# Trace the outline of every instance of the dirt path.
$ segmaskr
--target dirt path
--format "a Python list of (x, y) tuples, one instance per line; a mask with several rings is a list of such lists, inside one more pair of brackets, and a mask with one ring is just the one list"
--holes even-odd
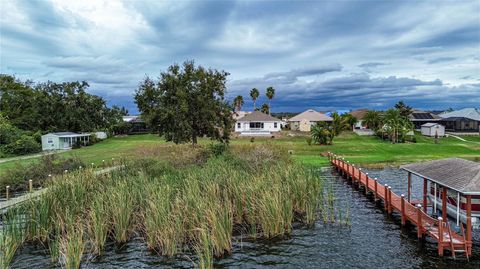
[(13, 161), (22, 160), (26, 159), (37, 158), (43, 156), (60, 153), (67, 151), (69, 150), (57, 150), (59, 151), (48, 152), (35, 154), (31, 155), (17, 156), (18, 157), (4, 158), (0, 159), (0, 163), (3, 163)]

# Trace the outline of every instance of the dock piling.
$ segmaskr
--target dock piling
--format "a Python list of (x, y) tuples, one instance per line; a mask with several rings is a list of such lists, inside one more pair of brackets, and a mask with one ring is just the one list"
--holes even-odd
[(29, 183), (29, 192), (32, 193), (33, 191), (33, 182), (30, 178)]
[(405, 195), (403, 194), (401, 194), (401, 225), (404, 226), (405, 226), (406, 222), (405, 204)]

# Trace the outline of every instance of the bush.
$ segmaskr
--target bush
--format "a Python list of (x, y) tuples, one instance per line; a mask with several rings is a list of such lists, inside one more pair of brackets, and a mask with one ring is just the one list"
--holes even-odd
[(312, 143), (312, 137), (307, 137), (306, 140), (307, 144), (310, 146)]
[(255, 142), (255, 138), (253, 137), (251, 137), (250, 140), (251, 143)]
[(23, 155), (32, 153), (36, 153), (41, 151), (41, 146), (32, 136), (22, 135), (21, 135), (19, 139), (6, 145), (4, 148), (5, 152), (14, 155)]
[(18, 165), (5, 171), (0, 177), (0, 191), (4, 192), (7, 185), (10, 185), (12, 191), (20, 191), (27, 190), (28, 186), (28, 180), (33, 180), (34, 186), (37, 187), (44, 186), (45, 179), (47, 179), (49, 174), (54, 175), (61, 174), (66, 170), (72, 171), (77, 169), (81, 166), (85, 167), (85, 164), (78, 158), (74, 157), (66, 158), (62, 158), (52, 154), (41, 157), (39, 162), (34, 163), (27, 166), (18, 164)]
[(411, 140), (412, 143), (417, 143), (417, 140), (415, 136), (413, 136)]
[(221, 155), (228, 149), (228, 145), (224, 143), (213, 143), (208, 145), (207, 151), (210, 156), (214, 156), (216, 157)]

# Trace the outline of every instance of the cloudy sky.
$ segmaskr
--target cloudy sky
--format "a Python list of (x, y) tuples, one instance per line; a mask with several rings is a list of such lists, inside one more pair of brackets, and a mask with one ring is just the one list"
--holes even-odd
[(271, 85), (278, 91), (272, 103), (273, 111), (300, 111), (310, 107), (321, 110), (367, 108), (383, 109), (402, 99), (415, 108), (430, 109), (480, 107), (480, 1), (439, 1), (435, 0), (375, 1), (350, 0), (330, 1), (137, 1), (62, 0), (42, 1), (0, 0), (0, 73), (13, 74), (19, 78), (41, 82), (49, 80), (58, 82), (84, 80), (90, 83), (90, 92), (104, 96), (110, 104), (125, 105), (133, 114), (137, 111), (132, 95), (146, 74), (155, 78), (171, 64), (193, 59), (200, 65), (229, 71), (228, 98), (243, 94), (246, 103), (244, 109), (252, 109), (249, 90), (254, 87), (260, 89), (262, 96), (258, 102), (265, 102), (264, 89)]

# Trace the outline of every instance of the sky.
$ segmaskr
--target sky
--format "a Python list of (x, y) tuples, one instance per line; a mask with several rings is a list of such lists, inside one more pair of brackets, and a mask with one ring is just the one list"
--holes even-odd
[(90, 85), (89, 92), (104, 97), (109, 103), (127, 107), (132, 115), (138, 112), (132, 97), (139, 84), (147, 75), (155, 79), (172, 64), (194, 59), (197, 65), (228, 71), (227, 96), (229, 100), (241, 94), (246, 102), (242, 110), (251, 110), (253, 103), (248, 92), (254, 87), (260, 90), (259, 104), (266, 102), (265, 89), (270, 85), (277, 90), (271, 104), (273, 112), (298, 112), (310, 108), (325, 110), (366, 108), (383, 109), (390, 107), (401, 99), (414, 108), (435, 110), (449, 108), (480, 107), (480, 1), (453, 0), (449, 1), (433, 0), (377, 1), (349, 0), (325, 1), (213, 1), (175, 1), (31, 0), (0, 0), (0, 73), (14, 75), (20, 79), (31, 79), (37, 82), (87, 81)]

